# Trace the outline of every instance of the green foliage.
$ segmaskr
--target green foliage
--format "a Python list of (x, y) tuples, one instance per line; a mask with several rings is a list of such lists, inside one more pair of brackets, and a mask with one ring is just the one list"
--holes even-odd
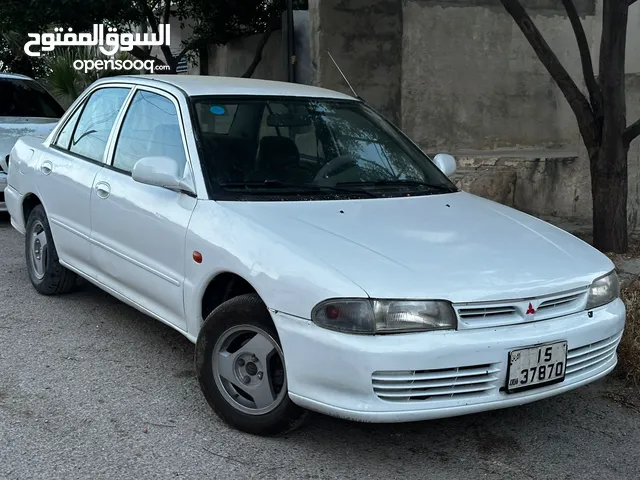
[(114, 57), (108, 57), (101, 53), (97, 47), (77, 47), (62, 49), (54, 55), (46, 56), (45, 61), (49, 74), (43, 79), (43, 83), (59, 102), (66, 108), (92, 83), (100, 78), (117, 75), (136, 74), (136, 71), (116, 70), (90, 70), (86, 72), (74, 68), (73, 63), (78, 60), (105, 60), (109, 59), (120, 60), (133, 59), (127, 54), (122, 52)]
[[(104, 23), (118, 27), (124, 26), (130, 22), (139, 21), (140, 13), (133, 8), (131, 0), (0, 0), (0, 60), (0, 71), (20, 73), (36, 78), (46, 75), (46, 60), (42, 57), (30, 57), (25, 54), (23, 48), (28, 39), (27, 33), (40, 33), (51, 30), (55, 27), (72, 28), (75, 32), (88, 31), (94, 23)], [(56, 49), (53, 54), (59, 53)]]
[[(194, 25), (194, 39), (206, 39), (207, 44), (223, 45), (236, 38), (262, 33), (267, 31), (269, 25), (274, 22), (280, 25), (281, 17), (286, 8), (286, 0), (193, 0), (193, 17), (197, 21)], [(294, 9), (308, 9), (308, 0), (294, 0)]]
[[(27, 0), (0, 0), (0, 31), (6, 34), (0, 36), (0, 71), (11, 71), (37, 77), (42, 75), (46, 65), (41, 58), (25, 56), (23, 49), (28, 33), (41, 33), (57, 27), (71, 28), (76, 32), (90, 31), (94, 23), (117, 27), (122, 32), (131, 30), (136, 25), (147, 25), (152, 32), (156, 32), (158, 24), (165, 23), (168, 14), (179, 19), (182, 24), (189, 22), (193, 27), (193, 34), (184, 40), (179, 53), (167, 48), (161, 49), (166, 61), (173, 69), (182, 56), (191, 56), (201, 47), (211, 44), (223, 45), (238, 37), (262, 33), (279, 27), (281, 16), (286, 9), (286, 0)], [(141, 59), (149, 58), (148, 50), (139, 49), (131, 53)], [(308, 0), (294, 0), (294, 8), (303, 9), (308, 8)], [(57, 48), (53, 55), (62, 55)], [(5, 38), (8, 33), (11, 39)]]

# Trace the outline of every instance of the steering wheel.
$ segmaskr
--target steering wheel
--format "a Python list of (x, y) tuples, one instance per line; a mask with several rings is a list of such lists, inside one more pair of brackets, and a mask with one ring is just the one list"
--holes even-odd
[(332, 172), (339, 169), (341, 167), (350, 164), (357, 164), (357, 159), (351, 155), (345, 154), (334, 158), (324, 165), (316, 174), (313, 181), (320, 181), (325, 179)]

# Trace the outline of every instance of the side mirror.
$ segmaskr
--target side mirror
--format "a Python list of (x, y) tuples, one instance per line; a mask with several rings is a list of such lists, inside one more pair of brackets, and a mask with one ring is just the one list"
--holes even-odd
[(456, 159), (451, 155), (442, 153), (438, 154), (434, 157), (434, 162), (437, 167), (448, 177), (455, 173), (456, 169)]
[(155, 157), (144, 157), (137, 161), (134, 166), (132, 172), (132, 178), (137, 182), (183, 192), (195, 195), (195, 188), (182, 178), (181, 172), (182, 168), (176, 160), (172, 158), (163, 156), (157, 156)]

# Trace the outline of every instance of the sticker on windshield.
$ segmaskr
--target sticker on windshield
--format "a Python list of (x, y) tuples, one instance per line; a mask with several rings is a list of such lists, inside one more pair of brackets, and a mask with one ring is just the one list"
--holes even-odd
[(222, 106), (214, 106), (210, 107), (210, 112), (215, 115), (224, 115), (226, 112), (225, 108)]

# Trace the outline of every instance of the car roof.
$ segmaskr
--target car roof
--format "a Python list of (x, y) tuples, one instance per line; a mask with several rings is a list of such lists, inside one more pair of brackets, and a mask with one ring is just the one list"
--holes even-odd
[(17, 79), (28, 80), (35, 81), (32, 78), (21, 74), (7, 73), (0, 73), (0, 79), (4, 78)]
[(169, 84), (181, 89), (189, 96), (216, 95), (224, 95), (235, 96), (239, 95), (264, 96), (288, 96), (356, 100), (354, 97), (339, 92), (312, 86), (294, 83), (233, 77), (212, 76), (204, 75), (138, 75), (134, 76), (119, 76), (109, 77), (109, 81), (120, 81), (125, 80), (132, 83), (151, 85), (162, 83)]

